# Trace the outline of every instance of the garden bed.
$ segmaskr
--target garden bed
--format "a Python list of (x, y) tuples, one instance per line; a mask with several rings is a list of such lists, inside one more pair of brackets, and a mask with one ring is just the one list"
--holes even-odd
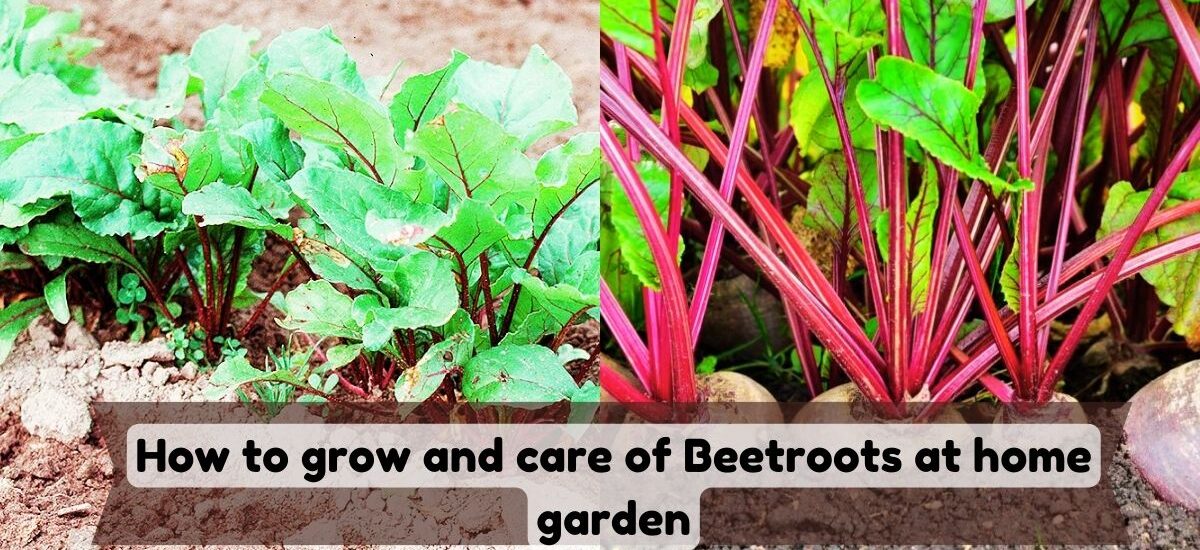
[[(82, 8), (83, 22), (79, 35), (97, 37), (105, 44), (86, 58), (86, 63), (102, 65), (111, 79), (137, 97), (148, 98), (159, 92), (160, 55), (188, 53), (202, 32), (225, 23), (260, 29), (259, 51), (278, 36), (301, 27), (331, 27), (365, 76), (387, 76), (400, 61), (395, 82), (444, 67), (452, 50), (462, 50), (477, 60), (518, 68), (536, 43), (567, 74), (575, 92), (571, 95), (580, 124), (539, 141), (527, 150), (532, 160), (583, 131), (594, 130), (598, 119), (595, 46), (580, 36), (595, 36), (597, 3), (593, 0), (559, 2), (481, 1), (355, 2), (336, 0), (297, 3), (178, 0), (170, 2), (77, 0), (37, 2), (54, 9)], [(65, 326), (43, 314), (19, 339), (0, 371), (0, 540), (38, 547), (82, 547), (90, 540), (111, 484), (112, 467), (104, 445), (91, 429), (89, 402), (212, 400), (210, 377), (217, 362), (178, 360), (162, 329), (151, 326), (139, 342), (128, 343), (132, 327), (115, 319), (113, 314), (79, 298), (90, 283), (102, 294), (103, 270), (88, 267), (72, 272), (67, 296), (84, 308)], [(275, 285), (277, 276), (296, 254), (283, 240), (271, 238), (248, 275), (248, 289), (261, 295), (274, 288), (283, 297), (311, 279), (300, 269), (291, 270)], [(274, 352), (290, 345), (290, 333), (275, 321), (285, 316), (273, 305), (267, 305), (239, 343), (251, 365), (263, 366)], [(461, 508), (489, 508), (485, 501), (470, 503), (461, 495), (448, 494), (424, 503), (431, 526), (409, 525), (416, 530), (435, 528), (439, 517)], [(599, 338), (597, 322), (580, 319), (555, 343), (595, 353)], [(193, 130), (204, 125), (205, 107), (191, 96), (179, 119)], [(577, 385), (595, 379), (595, 361), (577, 360), (565, 365)], [(230, 312), (230, 327), (242, 328), (252, 320), (250, 307)], [(374, 400), (395, 400), (389, 381), (382, 381), (366, 398)], [(476, 510), (481, 531), (496, 527), (488, 509)], [(393, 503), (398, 525), (415, 513), (410, 509), (403, 510)], [(182, 299), (182, 316), (193, 321), (197, 311)], [(10, 302), (36, 297), (25, 290), (6, 296)], [(297, 223), (303, 212), (297, 207), (284, 223)], [(316, 518), (326, 510), (309, 510), (296, 518)], [(420, 496), (403, 499), (406, 505), (421, 506)], [(98, 280), (79, 282), (86, 274), (99, 274)], [(186, 525), (163, 526), (183, 534)]]

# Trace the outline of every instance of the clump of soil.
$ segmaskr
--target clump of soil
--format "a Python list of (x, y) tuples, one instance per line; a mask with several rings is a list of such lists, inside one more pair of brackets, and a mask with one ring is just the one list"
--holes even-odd
[(22, 547), (55, 548), (87, 548), (112, 483), (112, 462), (103, 444), (94, 434), (89, 413), (91, 401), (178, 401), (201, 400), (208, 381), (193, 369), (174, 367), (172, 352), (161, 339), (139, 344), (115, 341), (101, 345), (94, 336), (75, 324), (60, 329), (49, 318), (41, 318), (20, 338), (8, 359), (0, 367), (0, 541)]

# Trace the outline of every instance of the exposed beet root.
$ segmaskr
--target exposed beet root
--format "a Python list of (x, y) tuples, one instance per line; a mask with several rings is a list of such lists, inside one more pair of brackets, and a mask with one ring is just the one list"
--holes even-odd
[[(883, 417), (879, 416), (870, 403), (853, 383), (846, 383), (829, 389), (819, 395), (802, 408), (792, 419), (792, 423), (864, 423), (882, 421)], [(935, 423), (959, 423), (965, 421), (959, 412), (948, 407), (941, 410), (930, 422)]]
[[(724, 420), (737, 420), (758, 423), (783, 423), (783, 417), (775, 398), (766, 388), (749, 377), (739, 373), (727, 371), (720, 371), (699, 378), (697, 382), (702, 396), (710, 404), (709, 411), (711, 416)], [(729, 408), (722, 408), (720, 404), (729, 404)]]
[(1178, 504), (1192, 510), (1200, 510), (1200, 381), (1200, 361), (1193, 361), (1169, 371), (1140, 390), (1132, 399), (1124, 429), (1130, 457), (1141, 474), (1164, 500)]
[(1000, 423), (1058, 424), (1075, 423), (1088, 423), (1087, 415), (1077, 399), (1069, 395), (1055, 392), (1045, 404), (1029, 405), (1022, 410), (1018, 407), (1003, 407), (993, 421)]

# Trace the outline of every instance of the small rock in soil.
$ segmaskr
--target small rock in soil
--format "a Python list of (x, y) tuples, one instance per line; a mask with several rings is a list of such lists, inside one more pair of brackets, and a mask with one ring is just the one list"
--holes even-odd
[(91, 510), (91, 504), (86, 503), (79, 504), (62, 508), (56, 511), (55, 515), (62, 517), (74, 515), (87, 515)]
[(65, 327), (63, 339), (63, 347), (69, 350), (95, 350), (100, 348), (99, 343), (93, 335), (77, 323), (72, 320)]
[(171, 377), (171, 372), (166, 369), (158, 368), (160, 369), (155, 370), (151, 378), (152, 385), (159, 387), (164, 386)]
[(179, 373), (181, 378), (187, 380), (194, 380), (199, 372), (196, 363), (188, 361), (180, 370)]
[(0, 501), (6, 501), (12, 499), (17, 491), (16, 487), (11, 479), (0, 477)]
[(141, 375), (145, 378), (152, 379), (154, 374), (157, 372), (161, 365), (157, 362), (153, 361), (147, 361), (143, 366), (141, 370)]
[(21, 407), (21, 416), (22, 422), (28, 432), (36, 436), (52, 439), (66, 443), (70, 443), (84, 439), (91, 431), (91, 417), (87, 403), (81, 398), (69, 392), (48, 388), (41, 388), (26, 398)]
[(101, 350), (101, 358), (106, 366), (123, 366), (133, 368), (137, 368), (149, 361), (162, 362), (169, 362), (173, 360), (174, 356), (165, 339), (160, 338), (143, 343), (134, 343), (115, 341), (106, 343)]

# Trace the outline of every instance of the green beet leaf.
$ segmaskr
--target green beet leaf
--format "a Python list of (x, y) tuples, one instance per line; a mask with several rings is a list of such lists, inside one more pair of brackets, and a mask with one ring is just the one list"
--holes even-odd
[(857, 88), (857, 98), (867, 116), (882, 126), (896, 130), (918, 142), (922, 148), (947, 165), (972, 178), (982, 180), (1000, 189), (1015, 190), (1021, 189), (992, 174), (979, 154), (975, 118), (979, 108), (979, 98), (959, 82), (941, 76), (928, 67), (898, 57), (886, 56), (878, 61), (875, 79), (860, 82)]
[[(414, 203), (403, 193), (378, 184), (362, 174), (324, 167), (304, 168), (289, 182), (293, 192), (313, 210), (324, 224), (331, 228), (341, 241), (369, 261), (392, 261), (407, 254), (411, 247), (422, 243), (448, 223), (447, 216), (439, 210), (429, 205)], [(387, 220), (394, 231), (380, 236), (387, 237), (385, 242), (373, 236), (368, 228), (368, 214), (376, 221)]]
[(939, 74), (958, 81), (963, 81), (969, 62), (970, 41), (972, 18), (972, 5), (960, 0), (906, 0), (901, 3), (902, 27), (914, 62), (930, 67)]
[(279, 74), (300, 74), (316, 80), (327, 82), (347, 92), (365, 99), (369, 99), (364, 82), (357, 68), (357, 64), (349, 55), (340, 39), (334, 33), (328, 26), (318, 30), (308, 28), (285, 33), (271, 42), (265, 53), (265, 68), (267, 77), (271, 78)]
[(268, 213), (251, 193), (242, 187), (236, 187), (218, 182), (206, 186), (186, 196), (182, 205), (182, 211), (186, 214), (201, 217), (201, 225), (232, 225), (252, 229), (271, 231), (285, 239), (290, 239), (292, 235), (291, 226), (280, 223)]
[(390, 111), (397, 142), (404, 143), (408, 132), (417, 130), (426, 122), (440, 116), (446, 109), (451, 99), (457, 91), (457, 85), (454, 79), (455, 72), (469, 58), (464, 54), (455, 50), (449, 63), (444, 67), (433, 72), (415, 75), (406, 80), (390, 105)]
[(316, 280), (301, 285), (284, 297), (282, 309), (286, 317), (278, 322), (284, 329), (301, 331), (323, 337), (361, 338), (362, 329), (353, 319), (351, 298), (337, 291), (328, 281)]
[(452, 191), (461, 199), (473, 198), (485, 202), (499, 210), (528, 196), (537, 189), (532, 163), (522, 152), (516, 139), (510, 135), (497, 123), (478, 113), (464, 109), (447, 114), (441, 119), (430, 122), (414, 134), (410, 146), (413, 151), (427, 162), (433, 171), (449, 184)]
[[(1200, 348), (1200, 252), (1190, 252), (1141, 271), (1140, 276), (1153, 286), (1160, 299), (1170, 308), (1168, 315), (1174, 331), (1183, 337), (1193, 349)], [(1152, 191), (1135, 191), (1129, 182), (1120, 182), (1110, 188), (1097, 238), (1101, 238), (1130, 226)], [(1163, 226), (1146, 234), (1135, 244), (1134, 253), (1186, 236), (1194, 235), (1200, 227), (1200, 219), (1195, 215)], [(1179, 175), (1161, 209), (1171, 208), (1185, 201), (1200, 199), (1200, 172), (1186, 172)]]
[(472, 345), (472, 334), (455, 334), (445, 340), (430, 347), (417, 363), (409, 367), (401, 373), (394, 386), (394, 394), (398, 404), (398, 411), (401, 417), (406, 416), (435, 393), (448, 375), (467, 361)]
[(362, 327), (364, 348), (374, 351), (383, 348), (391, 339), (396, 330), (431, 327), (436, 328), (446, 324), (457, 310), (459, 306), (454, 275), (449, 261), (428, 252), (418, 252), (399, 261), (392, 276), (399, 294), (398, 307), (389, 307), (382, 302), (379, 296), (371, 294), (361, 295), (354, 300), (352, 309), (354, 321)]
[(519, 70), (472, 60), (464, 62), (454, 76), (458, 90), (454, 100), (502, 125), (506, 132), (518, 138), (519, 149), (523, 151), (539, 139), (574, 126), (577, 122), (577, 113), (571, 98), (571, 81), (564, 71), (549, 58), (540, 46), (533, 46)]
[(42, 298), (24, 300), (9, 304), (0, 311), (0, 365), (7, 359), (19, 335), (26, 330), (29, 326), (46, 308), (46, 303)]
[(42, 223), (31, 227), (28, 234), (18, 242), (19, 246), (23, 252), (31, 256), (45, 256), (70, 258), (90, 263), (122, 265), (137, 273), (145, 273), (144, 269), (138, 260), (115, 237), (99, 235), (81, 226), (72, 224)]
[(567, 363), (588, 357), (587, 353), (565, 345), (558, 354), (546, 347), (534, 345), (503, 345), (479, 353), (464, 366), (463, 393), (468, 400), (478, 403), (500, 403), (532, 407), (571, 399), (579, 389), (573, 378), (564, 368)]
[(270, 78), (261, 96), (262, 103), (272, 110), (286, 125), (306, 138), (323, 143), (342, 147), (363, 173), (386, 185), (395, 184), (400, 172), (411, 166), (411, 158), (404, 154), (396, 141), (390, 119), (377, 102), (357, 96), (333, 84), (300, 74), (282, 73)]
[(187, 61), (187, 68), (202, 81), (203, 88), (200, 94), (206, 117), (212, 118), (220, 102), (238, 83), (244, 74), (257, 64), (251, 50), (261, 36), (258, 30), (244, 28), (237, 26), (223, 25), (200, 34), (193, 46)]
[(139, 152), (142, 138), (136, 131), (124, 125), (97, 121), (84, 121), (44, 135), (21, 147), (0, 167), (0, 212), (25, 208), (54, 197), (69, 195), (74, 209), (84, 225), (93, 231), (106, 235), (131, 235), (135, 240), (150, 237), (181, 226), (176, 200), (152, 186), (142, 184), (137, 178), (129, 158)]

